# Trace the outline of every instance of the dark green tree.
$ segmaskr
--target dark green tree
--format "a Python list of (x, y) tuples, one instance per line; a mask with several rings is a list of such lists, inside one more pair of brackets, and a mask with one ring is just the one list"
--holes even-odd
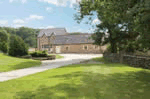
[(0, 30), (0, 50), (5, 53), (9, 52), (8, 51), (8, 40), (9, 36), (7, 32), (4, 30)]
[[(145, 21), (150, 19), (148, 18), (150, 17), (145, 17), (148, 15), (146, 15), (144, 10), (148, 11), (150, 10), (148, 10), (150, 6), (148, 6), (149, 2), (148, 0), (103, 0), (81, 0), (80, 4), (79, 5), (78, 10), (80, 10), (78, 14), (76, 14), (76, 20), (78, 20), (78, 22), (82, 22), (80, 21), (87, 16), (89, 17), (89, 20), (91, 20), (94, 13), (92, 12), (96, 12), (98, 19), (101, 20), (101, 24), (96, 25), (97, 29), (98, 28), (95, 32), (97, 32), (93, 35), (93, 39), (94, 39), (96, 44), (100, 45), (102, 44), (106, 44), (110, 43), (111, 47), (111, 52), (116, 53), (118, 48), (121, 50), (125, 49), (127, 51), (131, 50), (130, 51), (134, 52), (134, 50), (138, 49), (139, 43), (136, 42), (140, 40), (139, 39), (143, 40), (144, 34), (143, 29), (148, 30), (145, 32), (147, 36), (149, 32), (148, 28), (149, 22)], [(144, 21), (147, 22), (147, 25), (143, 24)], [(142, 17), (145, 20), (141, 21)], [(144, 27), (139, 27), (142, 25)], [(143, 42), (144, 45), (144, 40)], [(107, 35), (106, 33), (107, 31)]]
[(25, 44), (21, 37), (20, 37), (16, 35), (11, 35), (10, 39), (9, 50), (9, 55), (14, 56), (21, 56), (29, 54), (28, 53), (28, 48), (27, 44)]

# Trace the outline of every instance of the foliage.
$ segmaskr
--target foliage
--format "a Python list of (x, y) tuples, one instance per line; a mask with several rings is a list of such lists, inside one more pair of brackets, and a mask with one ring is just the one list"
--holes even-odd
[(32, 53), (29, 54), (33, 57), (47, 57), (48, 55), (46, 50), (44, 51), (36, 51)]
[[(137, 51), (139, 47), (143, 48), (150, 48), (148, 41), (149, 41), (149, 35), (150, 29), (149, 31), (149, 26), (150, 20), (149, 22), (150, 14), (148, 13), (150, 10), (150, 5), (149, 7), (150, 1), (148, 0), (122, 0), (118, 2), (118, 0), (81, 0), (81, 1), (78, 8), (79, 12), (80, 13), (76, 14), (76, 19), (79, 23), (85, 16), (88, 16), (90, 21), (91, 19), (92, 21), (92, 17), (94, 14), (95, 11), (96, 13), (98, 18), (101, 22), (101, 23), (96, 25), (97, 29), (95, 32), (94, 36), (93, 34), (93, 39), (95, 40), (95, 44), (102, 45), (110, 43), (111, 47), (111, 52), (115, 53), (119, 50), (124, 50), (134, 52), (136, 49)], [(142, 47), (140, 45), (141, 42)]]
[(38, 29), (34, 29), (25, 27), (21, 27), (16, 31), (16, 35), (20, 36), (25, 42), (26, 43), (31, 47), (36, 47), (36, 41), (37, 33), (40, 31)]
[(15, 35), (11, 35), (10, 39), (9, 50), (9, 55), (14, 56), (21, 56), (29, 54), (28, 53), (28, 47), (24, 42), (21, 37)]
[(9, 52), (8, 51), (8, 40), (9, 36), (5, 30), (0, 30), (0, 50), (5, 53)]
[(27, 68), (37, 66), (38, 66), (42, 63), (39, 61), (29, 59), (25, 59), (13, 57), (5, 55), (1, 53), (0, 54), (0, 72), (4, 72), (13, 70)]
[(0, 42), (0, 49), (3, 53), (7, 53), (8, 51), (8, 43), (6, 42)]
[(39, 34), (39, 29), (35, 29), (26, 27), (22, 27), (15, 29), (17, 28), (5, 27), (0, 27), (0, 29), (2, 29), (6, 31), (10, 34), (17, 35), (21, 37), (24, 41), (26, 43), (31, 47), (36, 47), (36, 45), (37, 41), (36, 43), (37, 37), (38, 32)]

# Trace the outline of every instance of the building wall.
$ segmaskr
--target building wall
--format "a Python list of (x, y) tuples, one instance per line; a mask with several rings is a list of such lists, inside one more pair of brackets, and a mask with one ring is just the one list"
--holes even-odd
[[(51, 36), (50, 41), (46, 35), (41, 36), (43, 37), (37, 38), (38, 51), (39, 50), (44, 50), (42, 47), (42, 45), (49, 45), (48, 41), (49, 42), (51, 43), (49, 44), (53, 44), (54, 43), (54, 39), (55, 39), (54, 35)], [(47, 50), (48, 50), (48, 49), (47, 48)]]
[[(106, 51), (106, 46), (99, 46), (91, 44), (67, 44), (63, 45), (52, 45), (52, 49), (51, 53), (56, 53), (56, 46), (60, 46), (60, 52), (63, 53), (103, 53), (104, 51), (105, 49)], [(48, 40), (49, 42), (48, 38), (48, 36), (47, 38), (44, 34), (43, 37), (38, 38), (38, 43), (37, 41), (38, 45), (38, 50), (48, 50), (48, 48), (42, 48), (42, 45), (48, 45)], [(52, 44), (55, 38), (53, 35), (50, 39), (50, 41)], [(85, 45), (87, 48), (88, 49), (85, 49)], [(95, 47), (96, 46), (98, 47)]]
[(48, 36), (47, 38), (44, 34), (42, 37), (38, 38), (38, 43), (37, 41), (38, 45), (38, 50), (42, 50), (42, 45), (48, 45)]
[[(106, 48), (106, 46), (99, 46), (91, 44), (67, 44), (65, 45), (54, 45), (55, 50), (56, 50), (56, 46), (60, 46), (61, 48), (61, 53), (103, 53)], [(85, 45), (87, 48), (88, 49), (85, 49)]]

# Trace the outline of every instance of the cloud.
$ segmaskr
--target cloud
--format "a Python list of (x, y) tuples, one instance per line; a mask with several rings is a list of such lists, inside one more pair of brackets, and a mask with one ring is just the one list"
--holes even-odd
[(10, 4), (11, 3), (15, 1), (21, 1), (22, 3), (26, 3), (28, 1), (26, 0), (9, 0)]
[(27, 18), (25, 19), (28, 20), (39, 20), (44, 19), (44, 16), (35, 15), (31, 15)]
[(17, 19), (13, 20), (13, 23), (16, 24), (24, 24), (26, 22), (24, 20), (20, 19)]
[(40, 29), (45, 29), (52, 28), (56, 28), (53, 26), (47, 26), (45, 27), (37, 27)]
[(97, 18), (93, 20), (92, 23), (93, 24), (100, 24), (102, 22)]
[(50, 12), (52, 12), (53, 9), (50, 7), (46, 7), (46, 10)]
[(16, 28), (23, 27), (25, 25), (21, 24), (14, 24), (13, 27)]
[(68, 2), (70, 3), (70, 7), (73, 7), (73, 5), (79, 3), (77, 2), (81, 0), (76, 1), (78, 0), (37, 0), (40, 2), (44, 2), (58, 6), (61, 6), (66, 7)]
[(8, 24), (8, 20), (0, 20), (0, 25), (7, 25)]
[(10, 3), (14, 1), (15, 0), (9, 0)]

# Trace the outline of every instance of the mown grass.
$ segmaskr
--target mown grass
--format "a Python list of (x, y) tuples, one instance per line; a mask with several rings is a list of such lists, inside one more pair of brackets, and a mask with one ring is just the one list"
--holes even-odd
[(56, 59), (60, 59), (65, 57), (58, 54), (49, 54), (52, 55), (56, 55)]
[(65, 57), (57, 54), (56, 55), (56, 59), (60, 59)]
[(120, 64), (114, 64), (109, 63), (105, 64), (82, 64), (68, 65), (68, 66), (50, 70), (21, 78), (0, 83), (0, 97), (3, 99), (57, 99), (149, 99), (150, 95), (150, 70), (143, 69), (139, 68), (135, 68)]
[(42, 63), (40, 61), (29, 59), (24, 59), (12, 57), (5, 55), (1, 53), (0, 54), (0, 72), (4, 72), (18, 69), (26, 68), (36, 66), (38, 66)]

